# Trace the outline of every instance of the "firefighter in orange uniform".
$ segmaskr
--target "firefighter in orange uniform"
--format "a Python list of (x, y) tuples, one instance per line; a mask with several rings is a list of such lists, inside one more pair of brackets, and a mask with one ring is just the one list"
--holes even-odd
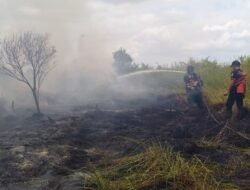
[(247, 75), (243, 71), (241, 68), (241, 63), (237, 60), (236, 60), (232, 62), (231, 67), (232, 68), (231, 75), (231, 82), (229, 86), (228, 91), (225, 95), (228, 96), (226, 104), (226, 112), (227, 118), (231, 118), (232, 114), (232, 108), (235, 102), (236, 102), (237, 107), (238, 109), (238, 113), (237, 118), (240, 119), (241, 119), (246, 115), (247, 111), (243, 106), (243, 100), (245, 96), (246, 89), (246, 85)]

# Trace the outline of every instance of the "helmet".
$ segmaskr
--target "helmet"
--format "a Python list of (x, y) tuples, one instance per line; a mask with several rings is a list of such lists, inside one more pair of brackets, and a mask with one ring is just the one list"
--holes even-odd
[(240, 61), (236, 60), (232, 62), (231, 67), (236, 66), (240, 66), (241, 65)]
[(188, 65), (187, 67), (187, 71), (188, 73), (192, 73), (194, 70), (194, 66), (192, 65)]

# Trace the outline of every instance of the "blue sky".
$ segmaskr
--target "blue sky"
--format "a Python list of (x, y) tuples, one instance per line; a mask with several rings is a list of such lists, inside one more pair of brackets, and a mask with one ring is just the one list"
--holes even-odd
[[(45, 0), (41, 1), (37, 0), (0, 0), (1, 5), (0, 12), (0, 29), (2, 36), (15, 32), (29, 30), (50, 33), (53, 41), (58, 47), (60, 56), (65, 60), (65, 52), (69, 52), (66, 60), (70, 56), (77, 56), (80, 47), (84, 46), (88, 53), (94, 56), (94, 52), (98, 46), (98, 53), (104, 54), (105, 59), (112, 60), (112, 52), (121, 47), (125, 48), (138, 63), (144, 62), (148, 64), (167, 64), (180, 61), (186, 61), (191, 57), (197, 59), (209, 57), (224, 62), (229, 62), (241, 55), (248, 55), (250, 51), (250, 8), (250, 2), (246, 0), (211, 0), (207, 1), (195, 0), (184, 1), (184, 0), (82, 0)], [(84, 39), (80, 42), (86, 45), (79, 45), (79, 39)]]

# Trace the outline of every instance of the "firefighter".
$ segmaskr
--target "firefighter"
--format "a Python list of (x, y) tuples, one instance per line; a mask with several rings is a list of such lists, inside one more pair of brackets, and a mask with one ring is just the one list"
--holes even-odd
[(184, 77), (184, 79), (186, 90), (187, 98), (190, 105), (194, 105), (198, 107), (200, 109), (204, 109), (204, 105), (202, 93), (202, 89), (203, 83), (200, 77), (195, 73), (194, 68), (192, 65), (188, 65), (187, 68), (187, 72)]
[(240, 119), (241, 119), (246, 115), (247, 111), (243, 106), (243, 100), (245, 96), (246, 88), (246, 82), (247, 76), (245, 72), (241, 69), (241, 63), (237, 60), (236, 60), (232, 62), (231, 67), (232, 71), (231, 72), (231, 82), (228, 88), (228, 90), (226, 94), (225, 92), (225, 96), (228, 96), (226, 104), (226, 116), (227, 118), (231, 118), (232, 114), (232, 108), (235, 102), (236, 102), (237, 107), (238, 111), (237, 118)]

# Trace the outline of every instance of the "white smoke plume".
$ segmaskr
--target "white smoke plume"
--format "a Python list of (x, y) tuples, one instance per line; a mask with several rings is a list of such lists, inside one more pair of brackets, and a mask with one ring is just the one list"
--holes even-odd
[[(40, 1), (36, 0), (16, 0), (10, 1), (4, 0), (0, 0), (3, 5), (1, 9), (1, 14), (5, 16), (5, 21), (0, 20), (1, 25), (1, 38), (8, 37), (9, 35), (21, 33), (27, 31), (32, 31), (43, 34), (49, 34), (51, 44), (57, 48), (56, 63), (54, 69), (50, 72), (41, 89), (41, 102), (42, 106), (50, 105), (54, 103), (84, 103), (90, 99), (97, 91), (97, 89), (105, 85), (112, 78), (112, 53), (103, 39), (97, 24), (91, 16), (92, 13), (88, 1), (76, 0), (73, 1), (67, 0)], [(0, 88), (2, 96), (9, 102), (15, 101), (15, 106), (33, 106), (33, 100), (28, 88), (23, 84), (0, 74)]]

